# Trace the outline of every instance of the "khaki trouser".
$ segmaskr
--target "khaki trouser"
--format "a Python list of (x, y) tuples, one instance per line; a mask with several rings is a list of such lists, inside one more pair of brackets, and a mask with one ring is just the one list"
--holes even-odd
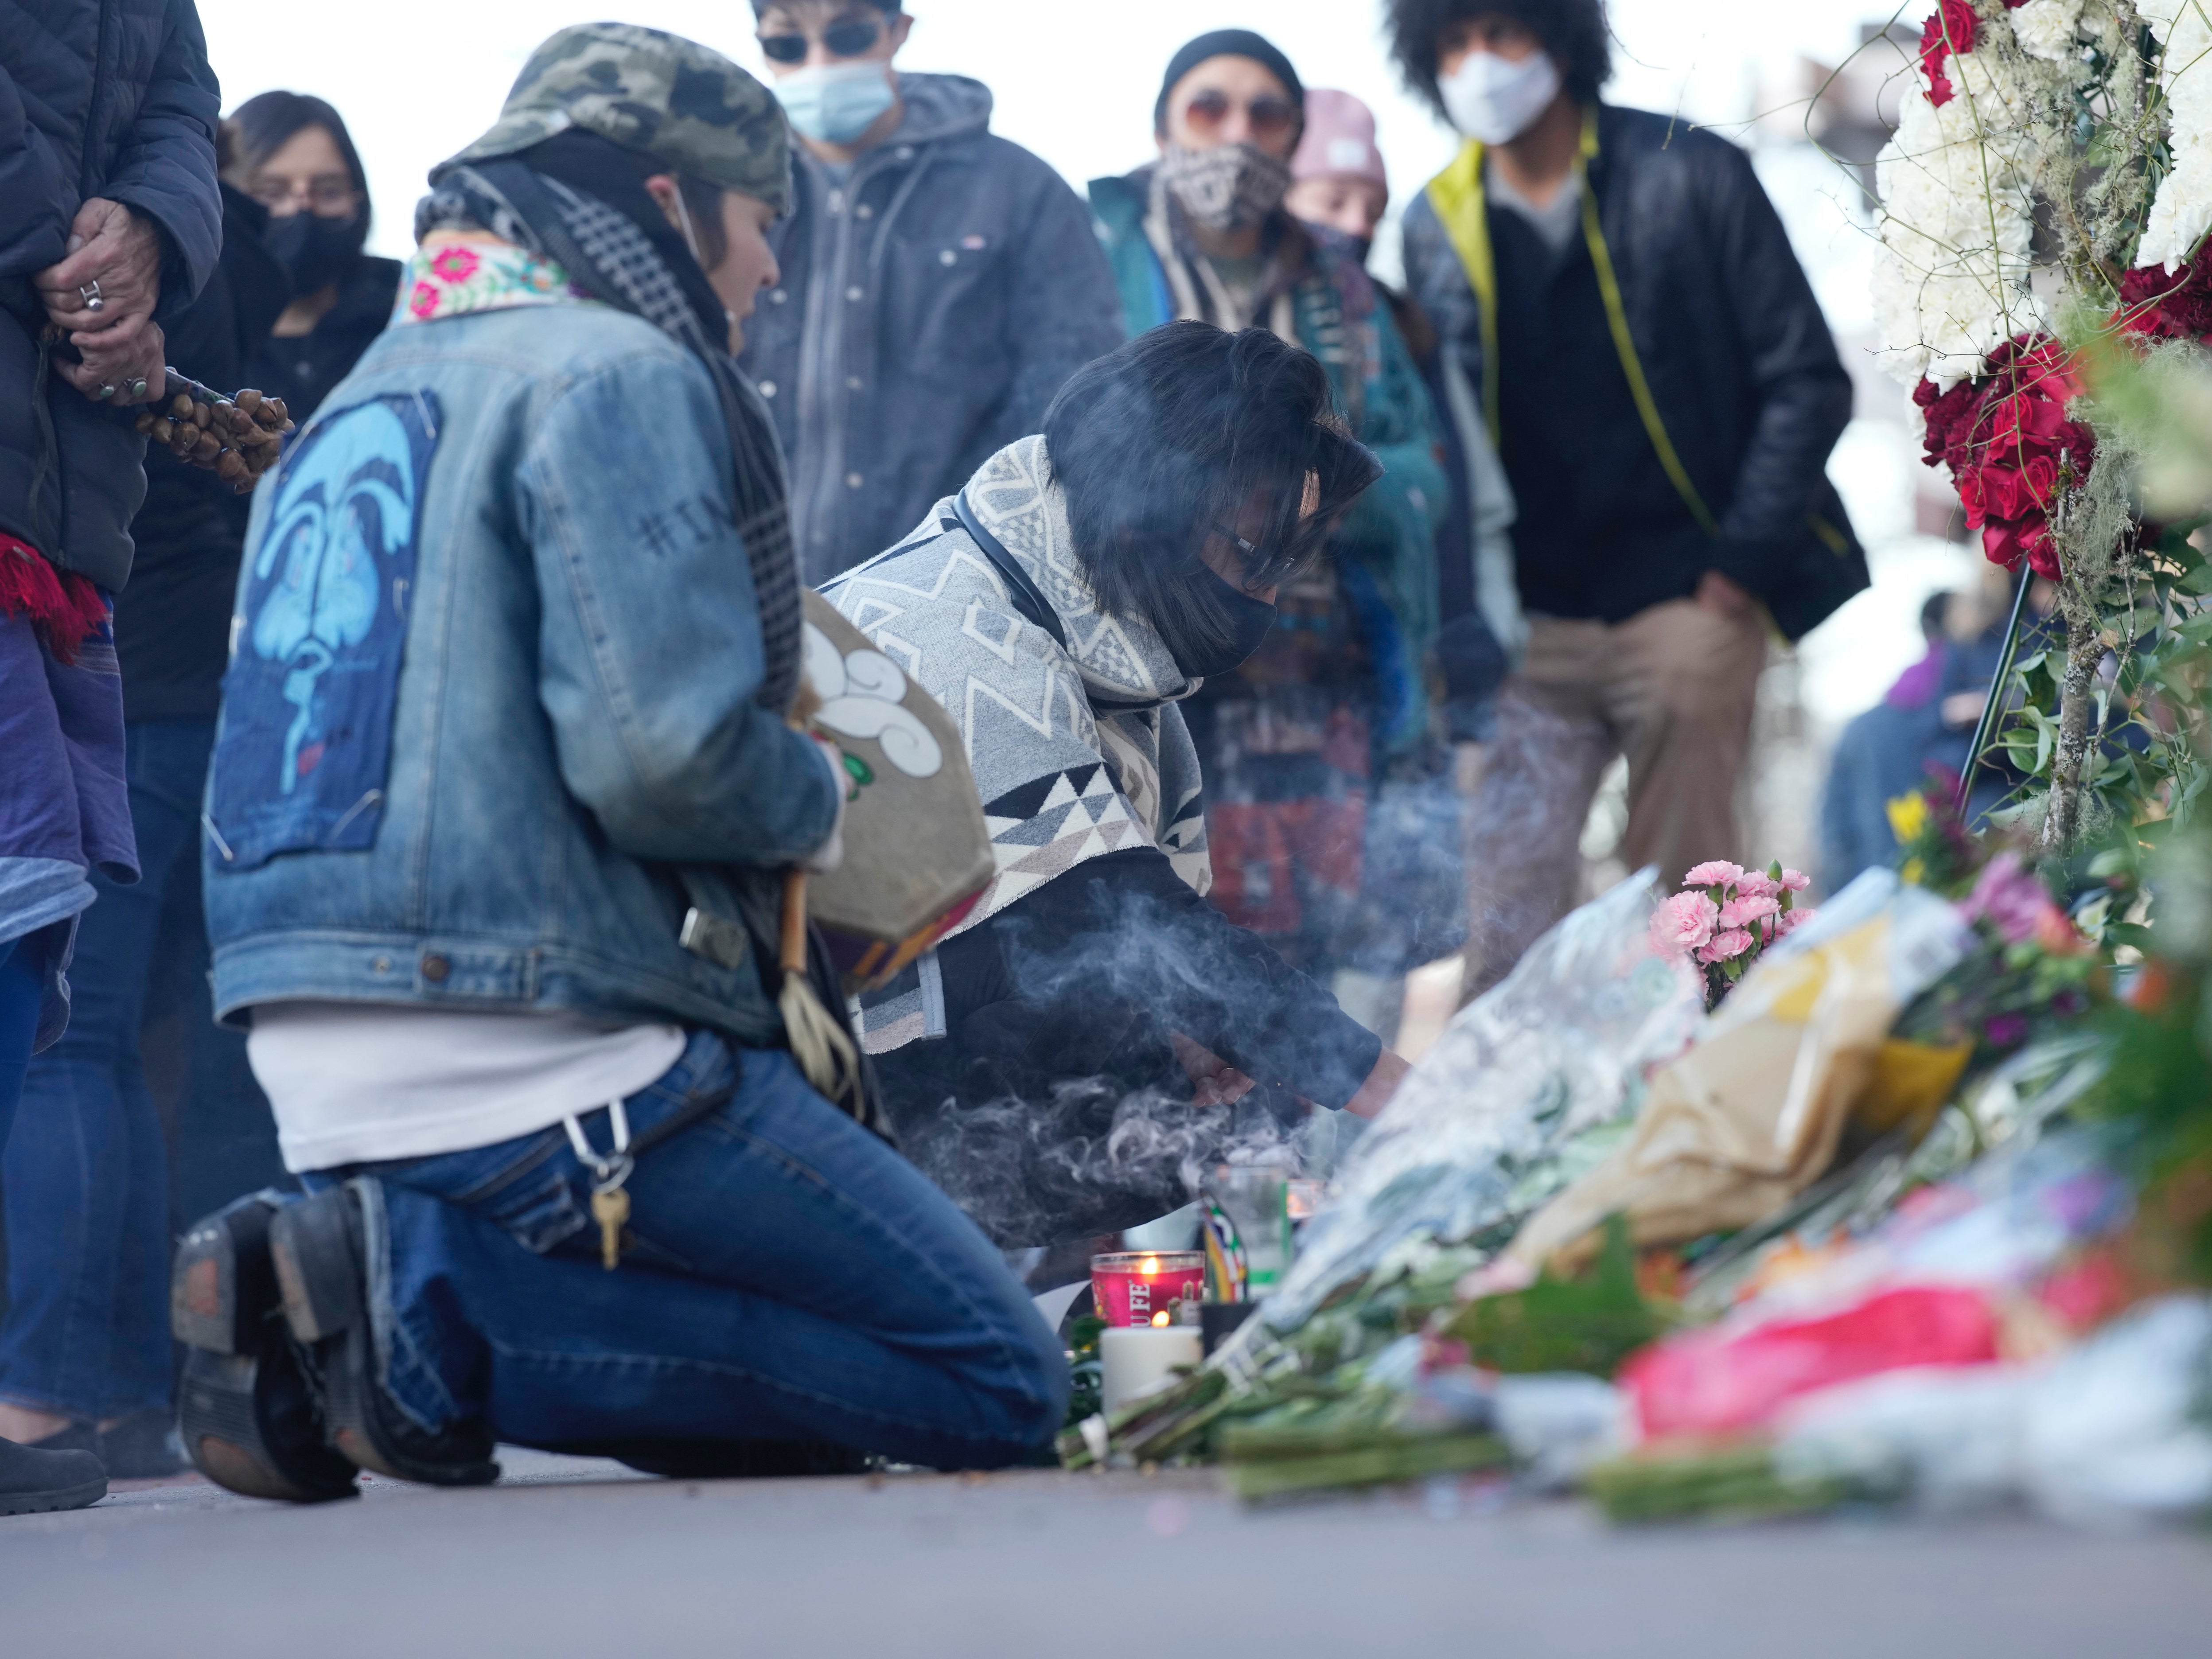
[(1760, 611), (1733, 617), (1686, 599), (1655, 605), (1618, 624), (1534, 617), (1524, 662), (1504, 690), (1469, 811), (1468, 876), (1471, 912), (1462, 996), (1472, 998), (1504, 976), (1532, 941), (1581, 900), (1581, 834), (1601, 775), (1617, 754), (1629, 760), (1628, 817), (1620, 854), (1631, 871), (1654, 863), (1670, 890), (1694, 863), (1739, 855), (1734, 796), (1748, 746), (1758, 680), (1766, 660), (1766, 635)]

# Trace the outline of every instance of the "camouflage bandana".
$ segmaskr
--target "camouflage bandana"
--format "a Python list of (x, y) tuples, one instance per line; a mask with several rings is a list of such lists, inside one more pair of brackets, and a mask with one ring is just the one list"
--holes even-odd
[(431, 172), (434, 185), (453, 167), (514, 155), (566, 130), (585, 130), (667, 162), (673, 170), (763, 200), (781, 216), (793, 203), (788, 130), (780, 106), (765, 87), (728, 58), (684, 37), (632, 25), (602, 22), (566, 27), (543, 42), (523, 67), (497, 119), (484, 135)]
[(1158, 175), (1192, 222), (1216, 232), (1230, 232), (1260, 224), (1283, 203), (1292, 179), (1289, 163), (1246, 142), (1197, 150), (1171, 144), (1159, 164)]

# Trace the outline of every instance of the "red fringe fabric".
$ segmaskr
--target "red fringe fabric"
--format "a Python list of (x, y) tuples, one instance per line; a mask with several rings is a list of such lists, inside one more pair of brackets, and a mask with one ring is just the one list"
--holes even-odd
[(52, 656), (64, 666), (76, 661), (82, 645), (109, 621), (108, 605), (95, 585), (80, 574), (58, 571), (32, 545), (0, 532), (0, 618), (27, 615), (43, 638)]

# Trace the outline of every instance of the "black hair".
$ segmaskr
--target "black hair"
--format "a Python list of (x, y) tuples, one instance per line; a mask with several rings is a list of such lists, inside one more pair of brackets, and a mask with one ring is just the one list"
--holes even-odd
[[(902, 9), (902, 0), (848, 0), (848, 3), (866, 3), (888, 14), (898, 14)], [(753, 9), (757, 16), (773, 6), (809, 3), (811, 0), (752, 0)], [(811, 0), (811, 3), (830, 3), (832, 0)]]
[(357, 221), (365, 237), (370, 223), (371, 210), (365, 171), (342, 116), (323, 98), (283, 90), (271, 90), (252, 97), (238, 106), (223, 124), (230, 141), (228, 162), (243, 182), (296, 134), (310, 126), (319, 125), (329, 133), (362, 202)]
[(1387, 23), (1392, 51), (1409, 89), (1441, 113), (1444, 112), (1438, 86), (1438, 42), (1448, 25), (1490, 14), (1507, 17), (1528, 27), (1559, 70), (1565, 88), (1578, 101), (1594, 101), (1610, 75), (1611, 36), (1602, 0), (1387, 0)]
[[(1334, 410), (1327, 373), (1311, 355), (1256, 327), (1232, 333), (1186, 319), (1158, 326), (1078, 370), (1046, 410), (1042, 426), (1053, 477), (1066, 492), (1075, 553), (1105, 611), (1151, 623), (1178, 660), (1198, 660), (1236, 635), (1227, 592), (1199, 557), (1206, 539), (1239, 523), (1255, 497), (1267, 504), (1268, 522), (1243, 561), (1244, 587), (1259, 590), (1295, 576), (1317, 559), (1337, 516), (1382, 474), (1374, 456), (1349, 434)], [(1309, 518), (1300, 514), (1309, 476), (1318, 479), (1319, 505)]]

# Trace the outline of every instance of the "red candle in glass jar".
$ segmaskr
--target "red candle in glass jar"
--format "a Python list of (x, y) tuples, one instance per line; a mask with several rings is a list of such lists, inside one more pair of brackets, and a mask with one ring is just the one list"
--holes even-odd
[(1174, 1305), (1179, 1301), (1198, 1302), (1203, 1297), (1205, 1272), (1203, 1251), (1134, 1251), (1097, 1255), (1092, 1258), (1091, 1279), (1097, 1314), (1113, 1327), (1174, 1323)]

